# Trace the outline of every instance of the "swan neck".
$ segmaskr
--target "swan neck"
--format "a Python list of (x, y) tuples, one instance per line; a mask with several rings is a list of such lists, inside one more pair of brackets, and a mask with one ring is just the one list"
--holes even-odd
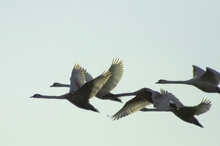
[(172, 110), (163, 110), (151, 108), (144, 108), (139, 111), (146, 112), (150, 111), (157, 112), (170, 112)]
[(166, 80), (162, 83), (171, 84), (190, 84), (190, 80), (181, 81), (183, 80), (171, 81)]
[(59, 96), (47, 95), (39, 95), (41, 96), (32, 97), (35, 98), (39, 98), (52, 99), (65, 99), (63, 95)]
[(70, 87), (70, 85), (68, 84), (61, 84), (62, 87)]
[(132, 92), (130, 93), (123, 93), (117, 94), (113, 94), (114, 97), (118, 97), (129, 96), (136, 95)]
[(68, 84), (60, 84), (62, 83), (59, 84), (53, 87), (70, 87), (70, 85)]

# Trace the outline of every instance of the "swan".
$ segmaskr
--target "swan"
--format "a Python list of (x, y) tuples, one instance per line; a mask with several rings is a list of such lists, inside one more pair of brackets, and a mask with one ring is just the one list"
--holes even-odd
[(219, 73), (213, 69), (212, 69), (208, 67), (207, 66), (206, 71), (194, 65), (193, 66), (193, 78), (188, 80), (180, 81), (171, 81), (162, 79), (157, 82), (159, 84), (183, 84), (192, 85), (196, 87), (205, 92), (212, 93), (220, 93), (220, 89), (218, 85), (219, 85), (220, 81), (220, 73)]
[(207, 99), (203, 99), (198, 105), (194, 106), (188, 106), (178, 107), (178, 105), (173, 107), (171, 102), (170, 106), (172, 113), (173, 113), (178, 117), (184, 121), (194, 124), (203, 128), (203, 127), (199, 122), (194, 116), (195, 115), (199, 115), (204, 113), (208, 111), (211, 107), (211, 101)]
[[(108, 80), (98, 92), (96, 95), (97, 98), (102, 99), (111, 100), (120, 102), (122, 101), (118, 98), (112, 98), (108, 95), (111, 95), (110, 91), (112, 91), (117, 85), (121, 78), (123, 74), (123, 61), (118, 58), (114, 58), (110, 67), (108, 71), (110, 71), (112, 75), (110, 77)], [(74, 67), (72, 72), (70, 80), (71, 82), (71, 86), (68, 84), (64, 84), (56, 82), (51, 85), (50, 87), (70, 87), (70, 91), (74, 91), (78, 89), (81, 85), (88, 81), (92, 80), (92, 76), (82, 67), (79, 64), (75, 67)], [(76, 70), (81, 70), (84, 72), (85, 76), (85, 78), (79, 76), (75, 71)]]
[[(118, 94), (114, 94), (115, 97), (128, 96), (134, 95), (136, 96), (127, 102), (125, 104), (119, 111), (112, 116), (112, 120), (117, 120), (121, 118), (129, 115), (135, 112), (140, 111), (165, 111), (174, 113), (175, 115), (184, 121), (194, 124), (198, 126), (203, 127), (199, 122), (194, 116), (195, 115), (199, 115), (208, 111), (211, 107), (211, 103), (208, 99), (203, 99), (201, 103), (196, 106), (192, 107), (186, 106), (183, 105), (178, 98), (177, 98), (172, 94), (162, 89), (161, 88), (160, 92), (147, 88), (143, 88), (135, 92)], [(151, 104), (156, 108), (152, 108), (154, 109), (144, 108), (147, 106)]]
[[(94, 79), (84, 84), (78, 89), (74, 92), (70, 91), (70, 92), (63, 95), (57, 96), (52, 96), (36, 94), (31, 97), (32, 98), (39, 98), (56, 99), (66, 99), (69, 101), (73, 104), (80, 108), (93, 111), (95, 112), (99, 112), (98, 111), (93, 105), (89, 103), (89, 99), (96, 95), (97, 93), (107, 81), (111, 75), (111, 72), (109, 71), (105, 71), (107, 72), (104, 72), (100, 75)], [(78, 72), (79, 76), (84, 76), (84, 73), (79, 71)]]

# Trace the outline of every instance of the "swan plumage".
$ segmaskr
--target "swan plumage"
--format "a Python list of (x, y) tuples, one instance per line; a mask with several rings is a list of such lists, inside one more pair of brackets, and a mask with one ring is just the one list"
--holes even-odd
[(70, 91), (74, 91), (73, 92), (80, 88), (82, 86), (87, 82), (91, 81), (93, 78), (83, 67), (82, 68), (80, 64), (76, 63), (73, 68), (70, 79)]

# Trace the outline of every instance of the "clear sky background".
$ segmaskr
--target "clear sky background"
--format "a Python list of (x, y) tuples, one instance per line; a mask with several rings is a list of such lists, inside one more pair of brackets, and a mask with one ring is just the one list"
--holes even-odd
[[(163, 145), (176, 146), (196, 145), (201, 146), (219, 146), (220, 125), (220, 95), (205, 93), (192, 86), (182, 85), (164, 85), (154, 84), (160, 79), (184, 80), (192, 77), (192, 65), (196, 65), (202, 68), (210, 67), (220, 72), (220, 0), (187, 0), (183, 1), (167, 0), (113, 0), (109, 1), (97, 0), (82, 0), (78, 1), (72, 0), (40, 0), (36, 1), (28, 0), (0, 0), (0, 63), (1, 69), (0, 128), (0, 146), (14, 146), (18, 145), (27, 146), (118, 146), (159, 146)], [(115, 56), (121, 58), (124, 63), (124, 74), (118, 85), (112, 92), (117, 93), (133, 91), (146, 87), (156, 90), (162, 88), (176, 95), (185, 105), (192, 106), (200, 103), (203, 97), (210, 99), (213, 103), (211, 110), (197, 118), (204, 127), (203, 128), (184, 122), (171, 113), (148, 113), (138, 112), (117, 121), (113, 121), (106, 115), (112, 115), (121, 108), (123, 104), (91, 98), (91, 103), (101, 112), (98, 114), (93, 112), (80, 109), (65, 100), (29, 99), (33, 94), (38, 93), (46, 95), (60, 95), (68, 92), (69, 88), (52, 88), (48, 87), (55, 81), (69, 83), (70, 74), (75, 63), (80, 63), (94, 78), (110, 67), (112, 60)], [(132, 97), (124, 97), (123, 101), (125, 102)]]

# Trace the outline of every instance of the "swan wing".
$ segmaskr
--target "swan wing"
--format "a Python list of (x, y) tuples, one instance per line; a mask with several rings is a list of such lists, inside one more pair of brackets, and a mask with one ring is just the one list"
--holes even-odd
[(205, 98), (204, 98), (201, 103), (193, 107), (194, 113), (194, 115), (198, 115), (202, 114), (206, 112), (210, 109), (212, 104), (211, 105), (211, 101)]
[(209, 82), (215, 85), (218, 85), (219, 84), (219, 80), (218, 79), (213, 72), (214, 71), (211, 71), (208, 67), (205, 72), (200, 78), (202, 80), (206, 82)]
[(211, 68), (207, 67), (207, 69), (211, 71), (216, 77), (219, 82), (220, 82), (220, 73)]
[(99, 76), (92, 80), (86, 83), (75, 92), (75, 94), (85, 99), (88, 99), (96, 95), (98, 91), (99, 91), (109, 78), (111, 76), (111, 72), (107, 71), (105, 72), (104, 72)]
[[(151, 89), (147, 88), (142, 88), (132, 93), (134, 95), (136, 95), (146, 97), (150, 97), (151, 98), (152, 94), (156, 92), (155, 91)], [(149, 98), (149, 100), (150, 100), (150, 99)], [(153, 99), (151, 99), (151, 100), (152, 100)]]
[(135, 96), (134, 98), (125, 103), (125, 104), (117, 113), (112, 116), (113, 121), (114, 120), (117, 120), (121, 118), (129, 115), (133, 113), (142, 109), (148, 105), (152, 104), (145, 98), (141, 96)]
[(205, 72), (204, 70), (199, 67), (195, 65), (193, 65), (193, 76), (194, 78), (202, 76)]
[(211, 101), (207, 99), (203, 99), (201, 103), (195, 106), (186, 106), (180, 107), (173, 111), (176, 115), (182, 119), (184, 116), (185, 118), (195, 115), (199, 115), (204, 113), (208, 111), (211, 107)]
[(89, 81), (93, 80), (93, 77), (88, 73), (86, 69), (83, 68), (83, 70), (85, 77), (85, 82), (89, 82)]
[(123, 74), (123, 64), (122, 60), (121, 60), (117, 58), (115, 58), (114, 60), (113, 58), (112, 64), (109, 69), (108, 72), (109, 70), (112, 74), (108, 80), (104, 85), (99, 91), (96, 96), (101, 97), (105, 95), (114, 89), (117, 85), (121, 78)]
[(81, 87), (85, 82), (85, 75), (83, 70), (85, 70), (79, 65), (81, 64), (75, 64), (73, 69), (72, 72), (70, 79), (70, 91), (75, 91)]
[(170, 102), (173, 102), (171, 103), (176, 104), (181, 107), (184, 106), (176, 96), (169, 92), (165, 90), (161, 89), (160, 90), (161, 95), (157, 95), (153, 98), (155, 98), (155, 102), (154, 105), (157, 109), (164, 110), (169, 110), (170, 108)]

